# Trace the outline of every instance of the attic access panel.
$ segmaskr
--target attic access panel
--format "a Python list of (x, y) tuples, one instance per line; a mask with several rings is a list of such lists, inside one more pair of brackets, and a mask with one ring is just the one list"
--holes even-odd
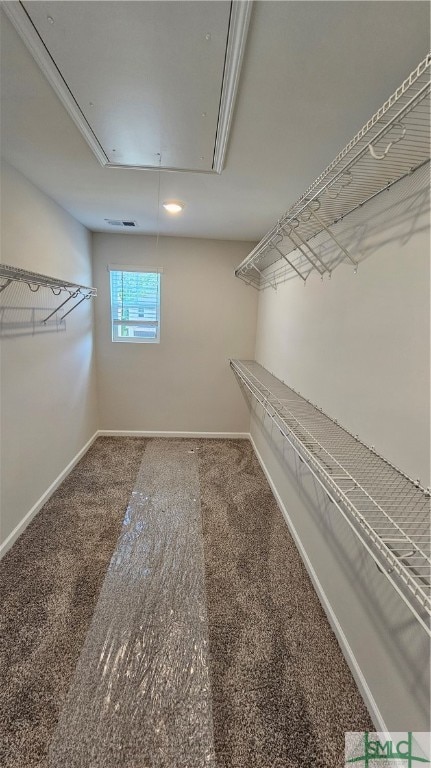
[[(222, 129), (228, 132), (250, 10), (248, 3), (191, 1), (169, 2), (102, 1), (81, 3), (52, 0), (48, 2), (28, 2), (9, 4), (15, 8), (8, 14), (102, 164), (112, 167), (158, 167), (206, 172), (221, 171), (227, 134), (220, 147)], [(226, 56), (230, 63), (225, 67)]]

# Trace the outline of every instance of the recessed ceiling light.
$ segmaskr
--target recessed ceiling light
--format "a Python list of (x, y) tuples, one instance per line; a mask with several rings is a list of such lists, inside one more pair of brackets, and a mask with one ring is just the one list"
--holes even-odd
[(184, 203), (183, 203), (179, 201), (166, 201), (163, 203), (163, 207), (170, 213), (177, 214), (175, 213), (180, 213), (184, 208)]

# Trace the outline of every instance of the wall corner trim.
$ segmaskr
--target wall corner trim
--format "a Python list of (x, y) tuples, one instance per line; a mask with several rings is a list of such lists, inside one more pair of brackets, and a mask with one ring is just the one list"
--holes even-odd
[(364, 675), (343, 630), (318, 578), (316, 573), (286, 508), (267, 468), (259, 452), (251, 434), (249, 438), (256, 456), (269, 484), (278, 506), (281, 511), (308, 573), (326, 615), (339, 643), (340, 647), (375, 726), (377, 731), (388, 733), (389, 731)]
[(24, 531), (33, 518), (49, 499), (75, 466), (88, 450), (99, 435), (97, 430), (88, 441), (72, 459), (22, 519), (0, 546), (0, 560)]

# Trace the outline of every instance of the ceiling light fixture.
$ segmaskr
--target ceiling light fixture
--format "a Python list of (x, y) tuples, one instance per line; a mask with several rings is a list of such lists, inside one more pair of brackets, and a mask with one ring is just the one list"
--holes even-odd
[(183, 203), (179, 201), (165, 201), (163, 204), (163, 208), (170, 213), (176, 214), (181, 212), (184, 208), (184, 203)]

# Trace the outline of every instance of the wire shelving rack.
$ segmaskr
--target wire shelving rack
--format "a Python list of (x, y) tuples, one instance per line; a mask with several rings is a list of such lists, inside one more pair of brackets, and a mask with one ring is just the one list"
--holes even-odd
[[(35, 293), (42, 287), (51, 289), (52, 294), (57, 297), (62, 295), (67, 294), (66, 298), (40, 322), (45, 325), (48, 320), (62, 310), (64, 311), (59, 320), (61, 324), (65, 319), (79, 304), (96, 296), (98, 291), (95, 288), (82, 285), (12, 266), (0, 264), (0, 294), (4, 291), (14, 282), (23, 283), (27, 284), (30, 290)], [(72, 306), (67, 306), (69, 302), (76, 300)]]
[(431, 54), (429, 54), (373, 116), (304, 193), (286, 212), (235, 270), (235, 275), (258, 289), (277, 284), (277, 270), (271, 273), (270, 267), (281, 260), (286, 268), (282, 273), (301, 278), (304, 283), (313, 271), (321, 276), (330, 275), (333, 267), (320, 252), (313, 239), (324, 232), (339, 252), (341, 261), (348, 261), (356, 271), (357, 261), (333, 230), (335, 224), (376, 196), (430, 161), (430, 85)]
[(307, 466), (346, 520), (365, 548), (426, 631), (431, 637), (431, 548), (430, 525), (430, 489), (423, 489), (419, 480), (414, 481), (318, 408), (253, 361), (230, 360), (230, 365), (244, 388), (261, 406), (286, 440)]

